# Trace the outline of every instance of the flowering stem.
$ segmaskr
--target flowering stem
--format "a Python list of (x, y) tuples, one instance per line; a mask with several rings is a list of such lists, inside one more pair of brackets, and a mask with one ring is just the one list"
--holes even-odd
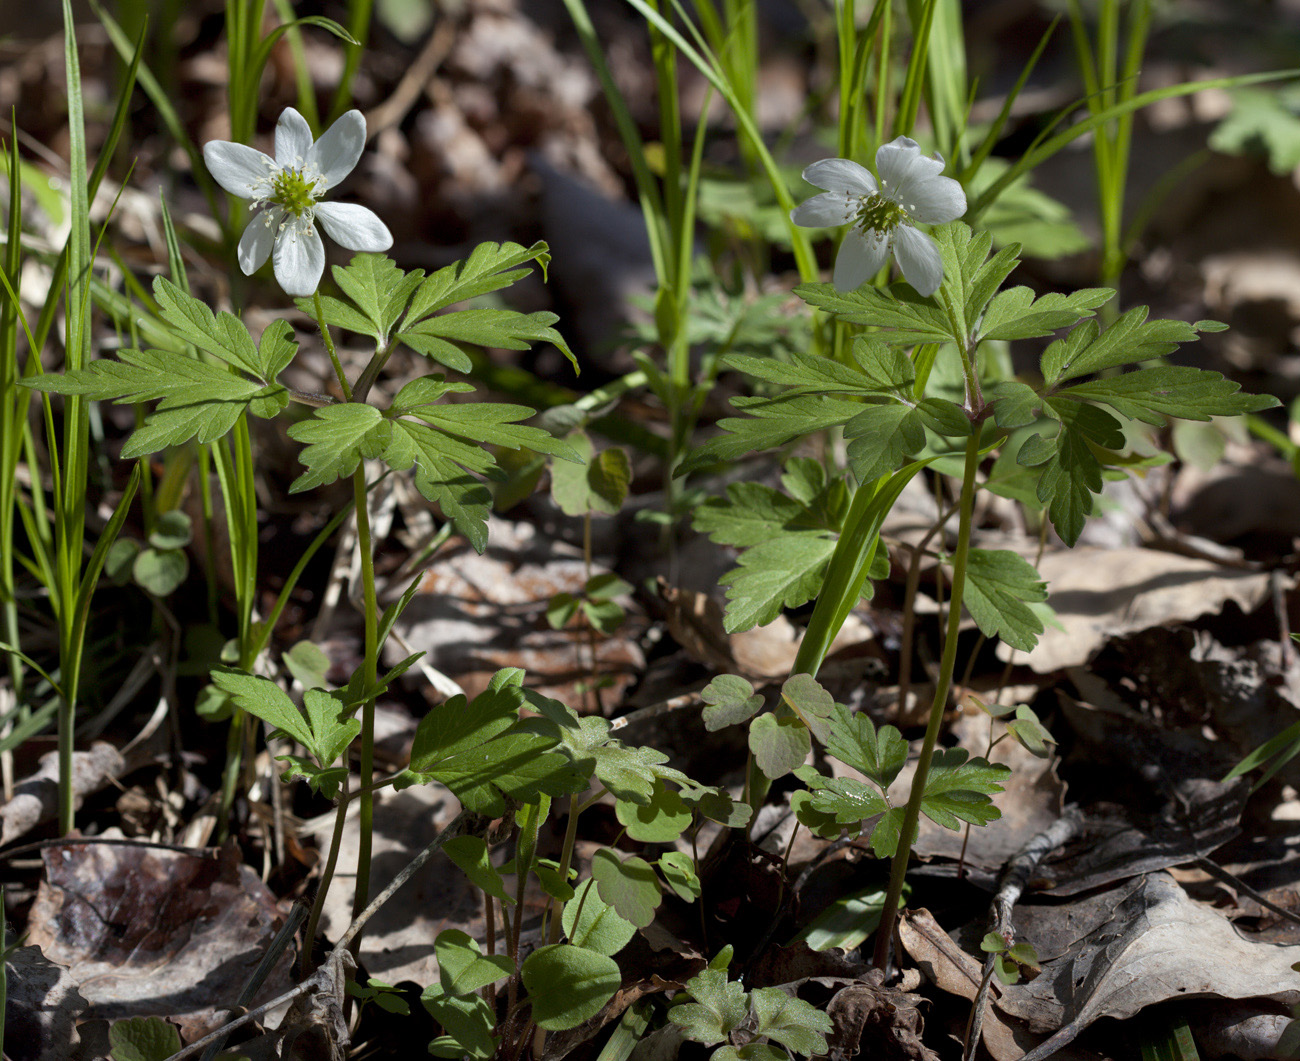
[(980, 454), (981, 426), (976, 422), (967, 444), (959, 507), (958, 539), (953, 561), (952, 588), (942, 656), (928, 723), (901, 828), (899, 843), (892, 864), (889, 884), (876, 937), (873, 962), (877, 968), (885, 970), (889, 963), (893, 933), (914, 837), (918, 823), (927, 780), (954, 673), (971, 533), (975, 480)]
[[(377, 682), (378, 630), (378, 611), (373, 559), (373, 545), (367, 505), (367, 487), (363, 463), (359, 464), (353, 476), (358, 546), (361, 560), (361, 579), (364, 598), (365, 650), (363, 664), (363, 682), (366, 690), (372, 690)], [(368, 903), (373, 821), (373, 760), (375, 697), (371, 694), (363, 704), (359, 770), (364, 788), (360, 795), (359, 810), (359, 840), (356, 885), (353, 907), (354, 919)]]
[(332, 363), (344, 397), (348, 401), (352, 401), (352, 391), (340, 362), (329, 330), (324, 318), (323, 307), (318, 288), (313, 293), (314, 310), (324, 343)]

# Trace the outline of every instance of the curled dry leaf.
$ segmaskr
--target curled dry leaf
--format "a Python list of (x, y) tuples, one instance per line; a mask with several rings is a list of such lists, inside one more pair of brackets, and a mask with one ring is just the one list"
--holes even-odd
[[(78, 981), (93, 1016), (107, 1018), (156, 1015), (176, 1022), (189, 1041), (217, 1028), (225, 1013), (213, 1008), (235, 1000), (283, 921), (273, 895), (250, 868), (240, 863), (238, 848), (232, 844), (216, 852), (185, 853), (150, 846), (72, 843), (44, 849), (45, 873), (29, 918), (29, 940)], [(287, 988), (292, 955), (287, 951), (253, 1003), (269, 1000)]]
[(1300, 959), (1300, 946), (1282, 946), (1254, 943), (1242, 938), (1223, 916), (1191, 899), (1167, 873), (1151, 873), (1131, 887), (1111, 918), (1053, 962), (1045, 962), (1037, 979), (1005, 988), (997, 1002), (999, 1009), (1026, 1022), (1038, 1034), (1054, 1032), (1049, 1039), (1025, 1056), (1025, 1061), (1045, 1061), (1096, 1019), (1106, 1016), (1125, 1019), (1150, 1006), (1171, 999), (1267, 1000), (1286, 1008), (1300, 1003), (1300, 984), (1291, 966)]

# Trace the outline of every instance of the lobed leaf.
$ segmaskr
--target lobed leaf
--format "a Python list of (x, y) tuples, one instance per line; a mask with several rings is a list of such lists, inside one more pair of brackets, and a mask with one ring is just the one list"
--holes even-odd
[(982, 632), (989, 638), (1000, 638), (1012, 647), (1024, 651), (1032, 651), (1044, 628), (1041, 620), (1029, 606), (1029, 602), (1041, 602), (1047, 600), (1047, 589), (1033, 565), (1017, 554), (1006, 550), (970, 549), (968, 556), (965, 594), (963, 601)]
[(709, 968), (694, 977), (684, 985), (695, 1002), (674, 1004), (668, 1013), (669, 1019), (688, 1039), (709, 1046), (724, 1042), (749, 1014), (749, 1001), (742, 985), (736, 981), (728, 981), (726, 970)]

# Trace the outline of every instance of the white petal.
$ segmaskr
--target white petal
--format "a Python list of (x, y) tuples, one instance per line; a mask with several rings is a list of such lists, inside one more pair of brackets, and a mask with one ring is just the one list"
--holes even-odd
[(317, 194), (340, 183), (354, 168), (364, 148), (366, 137), (365, 121), (360, 111), (355, 109), (347, 112), (334, 122), (331, 126), (311, 148), (304, 169), (319, 174), (324, 178), (324, 184), (316, 189)]
[(393, 242), (391, 233), (372, 210), (360, 205), (339, 203), (319, 203), (316, 208), (316, 215), (327, 235), (342, 247), (355, 251), (380, 252), (389, 249)]
[(323, 273), (325, 261), (323, 244), (313, 225), (293, 218), (276, 239), (273, 260), (276, 279), (287, 295), (294, 296), (310, 296), (316, 291)]
[(911, 196), (912, 201), (904, 207), (913, 219), (925, 223), (942, 223), (957, 219), (965, 213), (967, 206), (966, 196), (959, 182), (952, 178), (942, 176), (929, 178), (916, 183)]
[(804, 180), (816, 186), (829, 191), (846, 193), (854, 196), (873, 195), (877, 189), (875, 178), (866, 168), (850, 160), (836, 158), (817, 161), (805, 168), (802, 175)]
[(272, 207), (258, 213), (251, 219), (238, 244), (237, 258), (244, 275), (250, 275), (263, 265), (270, 255), (274, 245), (277, 231), (284, 212), (282, 208)]
[(791, 219), (797, 225), (815, 228), (840, 226), (852, 220), (857, 202), (843, 192), (833, 191), (822, 193), (807, 200), (791, 211)]
[(246, 145), (223, 141), (210, 141), (204, 145), (203, 152), (205, 164), (214, 178), (223, 189), (239, 197), (253, 199), (260, 197), (265, 183), (278, 172), (279, 168), (269, 156)]
[(841, 292), (854, 290), (871, 277), (885, 264), (888, 255), (889, 239), (872, 229), (866, 234), (856, 227), (847, 232), (838, 253), (832, 278), (835, 288)]
[(302, 169), (313, 143), (313, 136), (309, 125), (303, 116), (292, 107), (288, 107), (282, 113), (277, 123), (275, 134), (275, 152), (276, 160), (281, 167), (297, 169)]
[(894, 232), (894, 253), (905, 278), (918, 293), (928, 297), (938, 289), (943, 277), (943, 264), (937, 247), (930, 237), (907, 225), (898, 225)]
[(877, 170), (881, 180), (882, 192), (886, 197), (908, 209), (909, 204), (916, 201), (915, 194), (918, 183), (942, 173), (945, 164), (941, 161), (924, 156), (916, 142), (906, 137), (898, 137), (893, 142), (880, 146), (876, 156)]

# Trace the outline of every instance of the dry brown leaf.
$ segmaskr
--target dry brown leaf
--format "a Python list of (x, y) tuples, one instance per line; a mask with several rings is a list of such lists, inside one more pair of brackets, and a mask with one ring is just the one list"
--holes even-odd
[(1058, 1032), (1024, 1058), (1045, 1061), (1096, 1019), (1106, 1016), (1124, 1019), (1165, 1000), (1202, 998), (1268, 1000), (1286, 1008), (1300, 1003), (1300, 982), (1291, 966), (1300, 959), (1300, 947), (1252, 943), (1242, 938), (1224, 917), (1193, 900), (1167, 873), (1146, 875), (1116, 908), (1115, 915), (1055, 961), (1046, 963), (1034, 981), (1005, 988), (996, 1004), (1002, 1011), (1028, 1022), (1032, 1030)]
[(918, 1006), (921, 998), (883, 985), (883, 973), (874, 969), (866, 973), (861, 982), (842, 987), (833, 997), (825, 1010), (834, 1028), (828, 1038), (828, 1055), (832, 1061), (849, 1061), (857, 1055), (883, 1061), (939, 1061), (940, 1056), (920, 1041), (925, 1025)]
[[(438, 968), (434, 953), (434, 939), (443, 929), (457, 928), (482, 941), (485, 931), (481, 894), (443, 853), (438, 853), (408, 881), (399, 894), (368, 921), (359, 956), (369, 974), (391, 984), (410, 979), (423, 986), (438, 980)], [(397, 793), (388, 788), (376, 793), (373, 837), (371, 895), (377, 894), (459, 813), (459, 804), (442, 785), (418, 785)], [(346, 823), (339, 857), (340, 874), (326, 899), (320, 930), (331, 939), (338, 939), (351, 923), (353, 869), (356, 865), (360, 834), (359, 817), (352, 814)], [(322, 840), (327, 840), (335, 818), (332, 813), (320, 820)]]
[[(217, 852), (186, 853), (144, 845), (68, 844), (44, 849), (45, 873), (29, 918), (29, 939), (54, 961), (69, 968), (91, 1008), (91, 1015), (106, 1018), (157, 1015), (176, 1022), (188, 1041), (214, 1030), (226, 1016), (214, 1008), (234, 1002), (283, 921), (274, 896), (250, 868), (240, 863), (238, 847), (231, 844)], [(253, 1003), (261, 1003), (288, 989), (292, 953), (287, 951)]]
[[(1268, 574), (1225, 567), (1205, 560), (1141, 548), (1077, 549), (1047, 553), (1037, 567), (1050, 590), (1049, 602), (1064, 629), (1047, 628), (1032, 653), (1015, 652), (1015, 659), (1041, 673), (1083, 665), (1110, 640), (1162, 625), (1188, 621), (1207, 614), (1217, 614), (1229, 600), (1248, 613), (1266, 599), (1269, 592)], [(1003, 660), (1010, 658), (1012, 650), (1001, 644), (997, 652)]]
[(54, 963), (36, 945), (16, 948), (6, 959), (6, 982), (4, 1045), (4, 1055), (12, 1061), (63, 1061), (72, 1055), (80, 1040), (76, 1027), (77, 1021), (87, 1008), (87, 1000), (79, 991), (77, 982), (68, 969)]
[[(597, 677), (607, 684), (600, 691), (607, 704), (616, 703), (642, 672), (646, 661), (637, 640), (646, 623), (631, 598), (618, 599), (629, 619), (608, 638), (575, 625), (556, 632), (547, 625), (545, 614), (549, 600), (558, 593), (580, 594), (588, 575), (580, 551), (564, 542), (541, 535), (531, 525), (491, 519), (488, 550), (480, 556), (463, 540), (455, 539), (439, 550), (426, 573), (419, 590), (394, 627), (413, 651), (426, 650), (429, 665), (455, 679), (471, 698), (485, 689), (493, 673), (504, 667), (524, 667), (528, 686), (577, 707), (584, 702), (578, 686), (589, 682), (590, 646), (594, 641)], [(592, 575), (604, 570), (593, 565)]]

